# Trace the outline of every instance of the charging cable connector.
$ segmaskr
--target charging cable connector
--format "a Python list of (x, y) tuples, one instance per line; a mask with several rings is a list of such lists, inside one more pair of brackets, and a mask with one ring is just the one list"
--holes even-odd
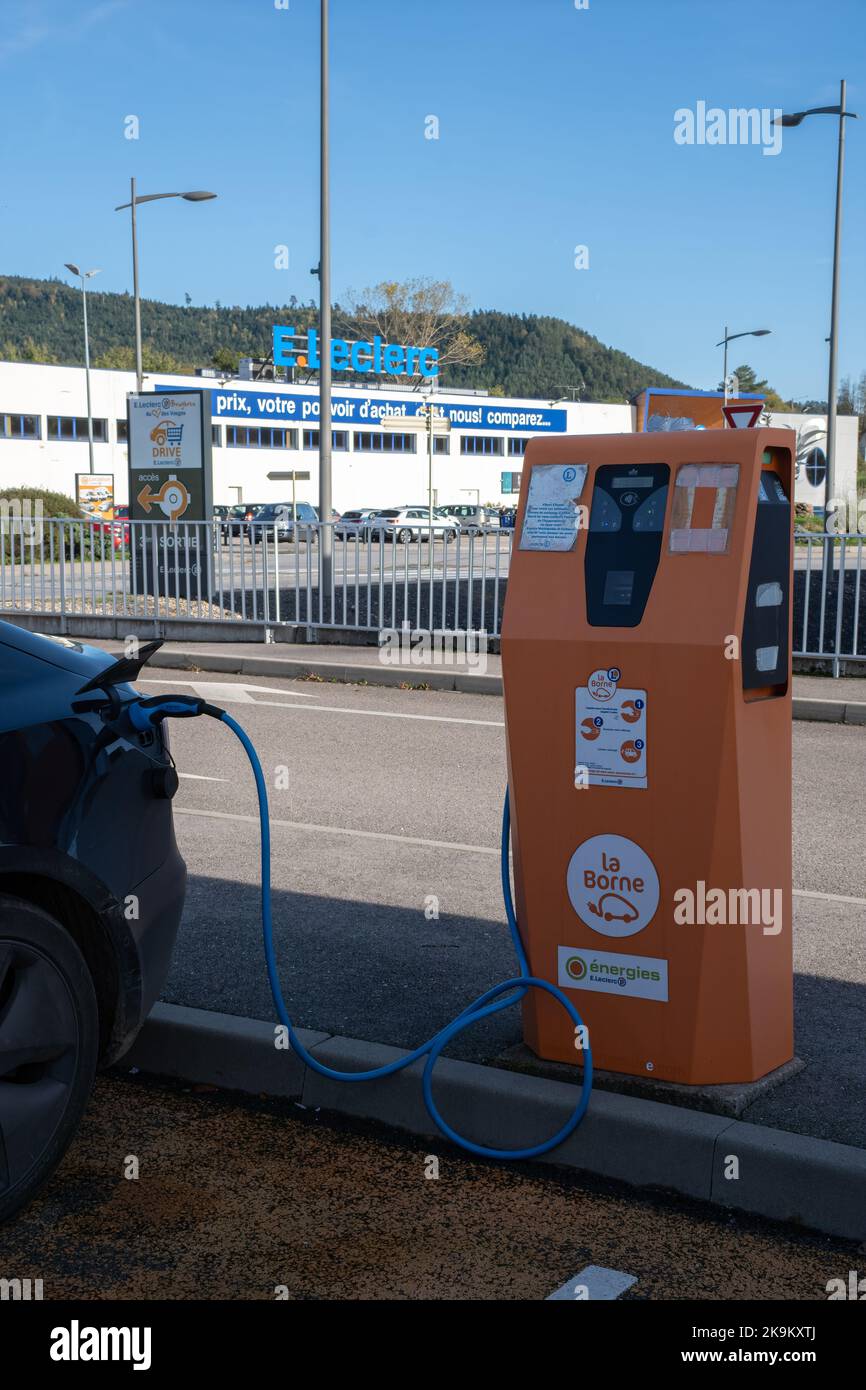
[(133, 700), (126, 707), (126, 712), (134, 728), (141, 732), (148, 730), (166, 718), (187, 718), (207, 715), (222, 721), (224, 711), (200, 698), (192, 696), (173, 695), (169, 697), (160, 696)]

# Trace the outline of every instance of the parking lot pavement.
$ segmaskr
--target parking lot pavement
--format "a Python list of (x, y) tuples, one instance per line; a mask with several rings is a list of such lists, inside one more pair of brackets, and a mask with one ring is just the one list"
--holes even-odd
[[(273, 833), (274, 912), (280, 973), (287, 1002), (302, 1026), (408, 1048), (427, 1038), (493, 982), (514, 972), (502, 905), (497, 860), (504, 773), (502, 702), (493, 697), (255, 678), (253, 690), (235, 678), (208, 673), (198, 684), (245, 725), (259, 750), (269, 782)], [(796, 1051), (807, 1064), (801, 1073), (745, 1111), (746, 1120), (852, 1144), (866, 1145), (866, 1051), (861, 1042), (866, 993), (866, 874), (860, 831), (866, 729), (797, 722), (794, 727), (794, 830)], [(178, 838), (192, 874), (183, 924), (165, 1000), (260, 1019), (273, 1018), (260, 944), (258, 823), (253, 784), (243, 751), (226, 728), (204, 720), (172, 724), (172, 746), (183, 779), (176, 803)], [(488, 1062), (521, 1038), (517, 1010), (505, 1012), (462, 1034), (448, 1050), (452, 1055)], [(140, 683), (147, 694), (190, 688), (191, 673), (162, 670)]]
[(847, 1280), (858, 1259), (851, 1244), (813, 1237), (691, 1204), (494, 1165), (367, 1130), (327, 1127), (310, 1112), (271, 1103), (239, 1105), (234, 1098), (212, 1090), (194, 1094), (147, 1081), (101, 1078), (81, 1130), (57, 1173), (30, 1208), (0, 1230), (0, 1278), (42, 1279), (44, 1300), (325, 1299), (544, 1300), (591, 1265), (624, 1277), (586, 1276), (598, 1292), (635, 1280), (620, 1296), (627, 1300), (826, 1300), (829, 1280)]

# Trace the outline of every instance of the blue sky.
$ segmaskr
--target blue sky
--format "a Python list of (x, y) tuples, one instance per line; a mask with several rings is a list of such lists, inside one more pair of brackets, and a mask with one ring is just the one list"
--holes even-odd
[[(866, 7), (861, 0), (590, 0), (586, 10), (560, 0), (332, 0), (332, 272), (335, 298), (387, 278), (449, 278), (475, 307), (560, 315), (616, 347), (698, 387), (713, 387), (721, 376), (721, 331), (769, 326), (773, 336), (747, 341), (730, 363), (746, 359), (786, 397), (825, 397), (837, 122), (815, 117), (785, 135), (780, 154), (765, 156), (760, 145), (679, 145), (673, 140), (675, 110), (697, 106), (799, 109), (837, 102), (839, 78), (848, 76), (848, 105), (864, 117), (848, 123), (843, 251), (840, 375), (866, 371), (866, 262), (863, 233), (866, 204)], [(198, 206), (177, 201), (144, 207), (140, 214), (141, 292), (148, 297), (200, 304), (274, 304), (315, 294), (318, 229), (318, 0), (290, 0), (286, 11), (270, 0), (1, 0), (0, 34), (0, 274), (62, 275), (66, 259), (103, 267), (94, 289), (131, 289), (128, 215), (114, 213), (136, 175), (140, 193), (202, 187), (218, 192), (219, 200)], [(290, 269), (274, 269), (274, 246), (289, 245)], [(574, 269), (576, 245), (589, 247), (589, 270)], [(140, 139), (123, 137), (128, 114), (140, 119)], [(425, 139), (425, 117), (439, 118), (439, 140)]]

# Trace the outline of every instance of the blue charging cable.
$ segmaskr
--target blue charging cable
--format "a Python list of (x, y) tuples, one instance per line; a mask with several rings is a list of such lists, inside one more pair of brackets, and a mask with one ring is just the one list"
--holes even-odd
[(245, 730), (228, 713), (199, 699), (179, 696), (135, 701), (127, 707), (134, 727), (143, 729), (165, 717), (187, 717), (204, 713), (218, 719), (231, 729), (244, 748), (252, 768), (257, 791), (260, 820), (261, 866), (261, 905), (264, 952), (272, 998), (281, 1024), (285, 1027), (293, 1050), (315, 1073), (341, 1082), (360, 1082), (381, 1079), (400, 1071), (422, 1058), (426, 1058), (422, 1079), (423, 1098), (431, 1118), (447, 1138), (470, 1153), (490, 1159), (521, 1160), (536, 1158), (553, 1150), (574, 1131), (586, 1113), (592, 1088), (592, 1054), (588, 1043), (582, 1048), (583, 1074), (579, 1098), (571, 1116), (556, 1134), (539, 1144), (517, 1149), (503, 1149), (480, 1145), (460, 1134), (441, 1116), (433, 1095), (433, 1072), (437, 1059), (450, 1041), (472, 1025), (522, 1001), (531, 987), (547, 992), (563, 1006), (582, 1038), (585, 1030), (573, 1002), (555, 985), (531, 974), (514, 909), (509, 870), (510, 814), (509, 794), (506, 788), (503, 811), (500, 862), (503, 895), (508, 925), (518, 962), (519, 974), (488, 989), (434, 1036), (399, 1060), (367, 1071), (346, 1072), (325, 1065), (303, 1046), (288, 1013), (279, 981), (275, 954), (271, 902), (271, 849), (267, 788), (257, 752)]

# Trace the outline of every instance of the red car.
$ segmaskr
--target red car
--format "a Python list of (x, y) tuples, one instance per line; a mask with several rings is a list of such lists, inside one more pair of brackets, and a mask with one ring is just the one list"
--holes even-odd
[(129, 507), (125, 503), (114, 506), (114, 519), (110, 521), (99, 521), (93, 523), (94, 531), (94, 539), (100, 530), (106, 535), (111, 536), (114, 550), (119, 550), (129, 545), (130, 537), (129, 514)]

